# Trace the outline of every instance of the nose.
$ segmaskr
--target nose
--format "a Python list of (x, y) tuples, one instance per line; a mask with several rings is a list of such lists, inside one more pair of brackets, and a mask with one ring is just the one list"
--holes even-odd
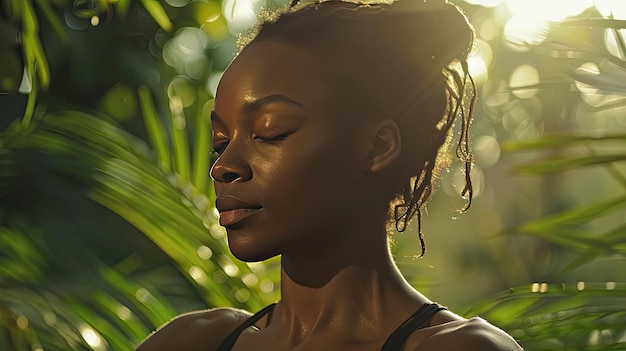
[(251, 169), (246, 159), (244, 150), (238, 150), (232, 141), (226, 148), (222, 154), (220, 155), (211, 168), (210, 174), (214, 181), (218, 182), (229, 183), (240, 181), (245, 181), (250, 179), (252, 175)]

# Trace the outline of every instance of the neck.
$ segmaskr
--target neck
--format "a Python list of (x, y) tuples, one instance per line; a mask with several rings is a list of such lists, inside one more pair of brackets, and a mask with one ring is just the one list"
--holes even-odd
[[(387, 243), (386, 235), (377, 235), (383, 242), (372, 240), (364, 240), (364, 236), (360, 236), (352, 244), (333, 242), (320, 248), (305, 250), (282, 254), (281, 301), (276, 310), (276, 314), (280, 317), (280, 324), (288, 328), (290, 344), (294, 345), (304, 341), (313, 334), (322, 334), (327, 338), (335, 336), (355, 342), (374, 342), (385, 337), (412, 313), (406, 306), (418, 307), (427, 300), (411, 287), (403, 278), (393, 262)], [(346, 253), (346, 247), (354, 248)]]

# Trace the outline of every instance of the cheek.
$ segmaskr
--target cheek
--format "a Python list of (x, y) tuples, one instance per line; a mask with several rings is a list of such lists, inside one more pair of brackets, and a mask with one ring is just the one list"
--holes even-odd
[(343, 208), (351, 204), (358, 187), (359, 168), (356, 157), (347, 145), (318, 138), (300, 142), (287, 143), (267, 161), (259, 165), (258, 170), (262, 184), (264, 196), (268, 202), (269, 210), (275, 210), (280, 214), (298, 218), (306, 222), (307, 217), (319, 220), (322, 211), (326, 212), (324, 216), (332, 215), (332, 212), (342, 212)]

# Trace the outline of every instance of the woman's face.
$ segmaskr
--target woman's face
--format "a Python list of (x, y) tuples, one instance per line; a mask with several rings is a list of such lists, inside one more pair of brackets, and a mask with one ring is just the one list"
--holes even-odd
[[(331, 70), (304, 49), (264, 39), (247, 46), (226, 71), (220, 82), (211, 119), (213, 134), (213, 146), (220, 156), (212, 167), (211, 175), (214, 179), (221, 225), (226, 227), (231, 250), (236, 257), (249, 261), (262, 260), (282, 253), (314, 250), (317, 245), (329, 245), (361, 217), (369, 199), (367, 158), (368, 150), (365, 126), (347, 122), (351, 119), (341, 115), (333, 94)], [(345, 101), (358, 101), (348, 95)]]

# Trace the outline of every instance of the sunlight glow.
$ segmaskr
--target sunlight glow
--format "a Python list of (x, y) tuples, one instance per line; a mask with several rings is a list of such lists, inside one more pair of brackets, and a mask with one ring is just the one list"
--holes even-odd
[(501, 5), (504, 1), (505, 0), (466, 0), (467, 3), (475, 5), (479, 5), (485, 7), (493, 7)]
[(476, 55), (477, 56), (472, 56), (468, 58), (468, 65), (469, 71), (475, 81), (479, 85), (487, 80), (488, 74), (487, 64), (485, 62), (482, 56)]
[[(626, 19), (626, 7), (623, 0), (523, 0), (464, 0), (469, 4), (492, 8), (498, 22), (505, 24), (504, 33), (505, 38), (513, 50), (520, 51), (527, 51), (526, 46), (539, 44), (545, 39), (549, 23), (561, 21), (569, 17), (579, 15), (587, 9), (594, 7), (605, 18)], [(488, 40), (492, 39), (494, 30), (497, 26), (485, 19), (477, 24), (477, 32), (480, 37)], [(605, 44), (610, 52), (615, 56), (619, 56), (614, 38), (606, 34)], [(622, 34), (626, 34), (626, 30), (622, 30)]]
[(560, 21), (569, 16), (580, 14), (585, 9), (593, 6), (593, 1), (585, 0), (552, 0), (548, 1), (542, 0), (526, 0), (522, 1), (516, 0), (508, 0), (506, 3), (508, 10), (513, 16), (523, 16), (529, 18), (533, 18), (546, 21)]
[(544, 41), (547, 35), (548, 27), (548, 21), (534, 17), (530, 17), (522, 15), (515, 15), (506, 22), (504, 29), (504, 38), (511, 48), (516, 51), (528, 51), (528, 45), (537, 45)]
[(533, 283), (531, 287), (531, 291), (535, 293), (546, 293), (548, 290), (548, 284), (546, 283)]
[(623, 0), (596, 0), (594, 1), (589, 1), (594, 4), (596, 8), (604, 17), (608, 17), (612, 16), (616, 19), (626, 19), (626, 7)]
[(604, 17), (608, 17), (612, 16), (617, 19), (626, 19), (626, 7), (623, 0), (552, 0), (548, 1), (542, 0), (465, 0), (466, 3), (491, 8), (496, 8), (503, 11), (497, 11), (501, 14), (506, 13), (511, 17), (516, 16), (521, 16), (549, 21), (560, 21), (570, 16), (578, 15), (587, 8), (595, 7)]
[(240, 274), (240, 270), (239, 269), (232, 261), (228, 256), (224, 255), (223, 255), (221, 256), (220, 257), (220, 265), (225, 273), (229, 276), (232, 277), (236, 276)]
[(93, 349), (97, 351), (102, 350), (107, 350), (103, 340), (99, 334), (90, 327), (86, 326), (80, 329), (80, 333), (83, 338)]
[(477, 40), (476, 44), (473, 50), (468, 59), (468, 65), (470, 73), (475, 80), (475, 82), (479, 85), (487, 81), (488, 77), (488, 67), (492, 60), (493, 56), (492, 50), (490, 45), (485, 41), (481, 40)]
[(239, 270), (237, 266), (231, 263), (230, 264), (226, 264), (221, 268), (223, 268), (225, 273), (230, 276), (235, 276), (239, 274)]

